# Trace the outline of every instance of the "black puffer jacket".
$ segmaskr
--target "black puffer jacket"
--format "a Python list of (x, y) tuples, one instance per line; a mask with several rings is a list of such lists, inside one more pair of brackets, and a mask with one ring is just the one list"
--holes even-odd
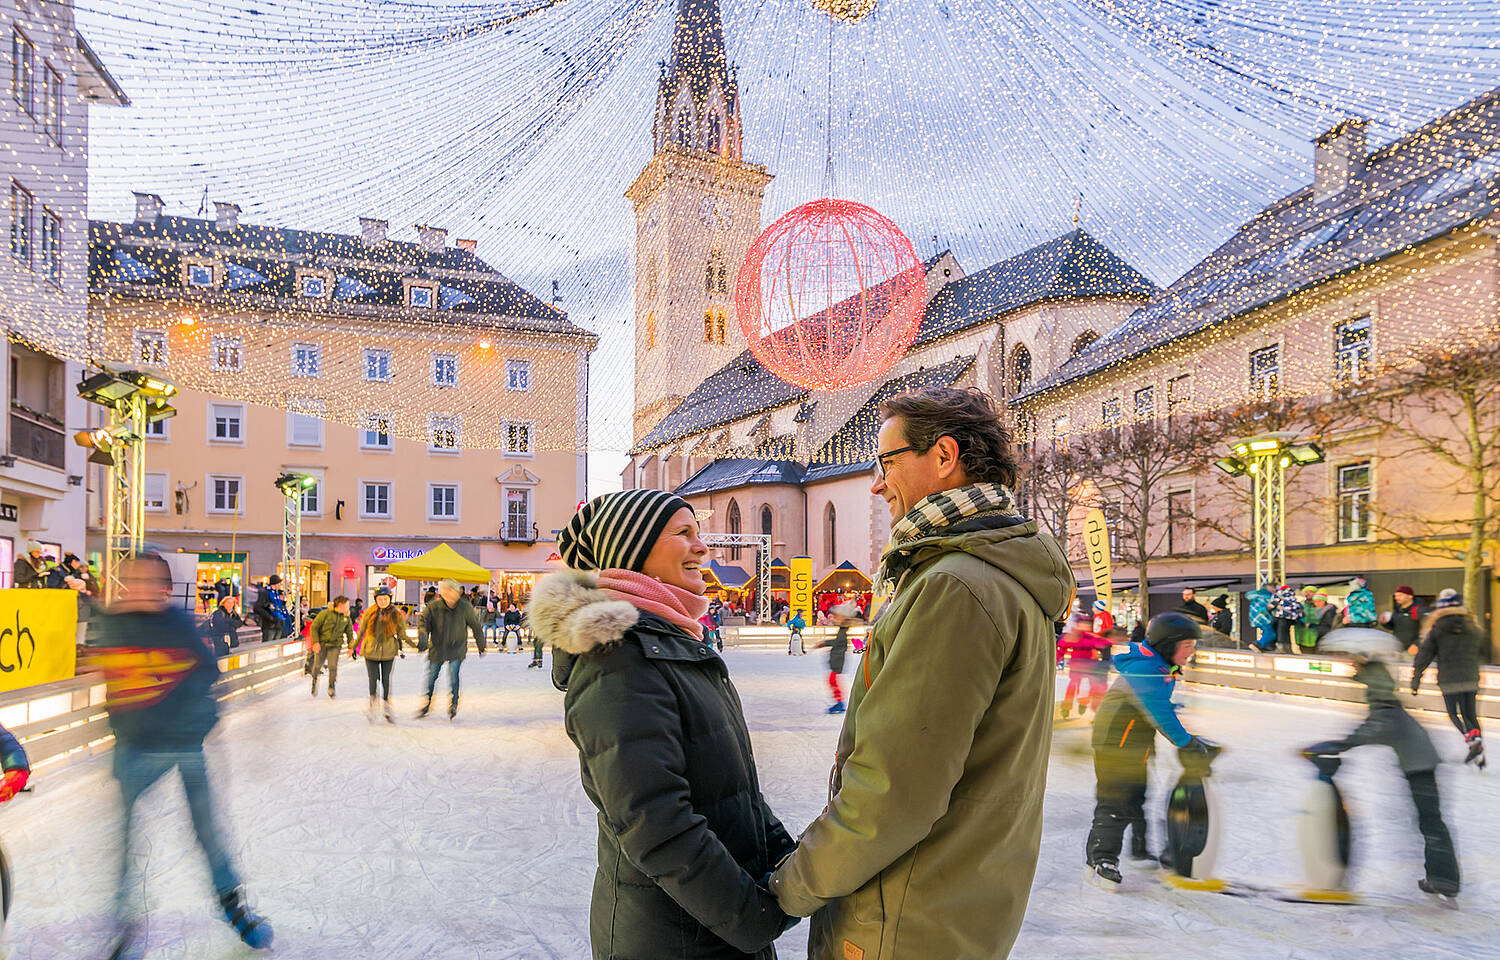
[(1423, 673), (1435, 659), (1438, 666), (1438, 687), (1443, 694), (1477, 692), (1479, 684), (1479, 671), (1484, 637), (1465, 607), (1448, 607), (1435, 610), (1428, 614), (1422, 625), (1423, 639), (1413, 665), (1412, 688), (1416, 692)]
[(565, 692), (565, 727), (580, 753), (583, 790), (599, 811), (599, 862), (591, 904), (590, 935), (595, 960), (772, 960), (773, 942), (790, 923), (771, 894), (757, 883), (795, 844), (761, 796), (742, 706), (723, 662), (711, 647), (671, 624), (598, 591), (593, 575), (567, 570), (539, 581), (526, 615), (533, 632), (554, 646), (553, 682)]

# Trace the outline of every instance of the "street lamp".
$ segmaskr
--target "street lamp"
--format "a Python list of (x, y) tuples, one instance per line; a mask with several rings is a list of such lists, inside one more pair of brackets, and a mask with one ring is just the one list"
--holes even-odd
[(293, 622), (293, 638), (300, 638), (302, 621), (301, 604), (301, 574), (300, 555), (301, 525), (303, 494), (317, 484), (317, 477), (293, 472), (284, 472), (275, 479), (274, 484), (283, 497), (283, 530), (281, 566), (289, 595), (287, 599)]
[(1261, 434), (1231, 444), (1232, 455), (1216, 460), (1214, 465), (1231, 477), (1251, 474), (1253, 485), (1253, 530), (1255, 545), (1256, 584), (1278, 585), (1285, 582), (1285, 470), (1290, 465), (1304, 466), (1322, 462), (1325, 458), (1322, 448), (1312, 441), (1298, 440), (1296, 432), (1283, 431)]

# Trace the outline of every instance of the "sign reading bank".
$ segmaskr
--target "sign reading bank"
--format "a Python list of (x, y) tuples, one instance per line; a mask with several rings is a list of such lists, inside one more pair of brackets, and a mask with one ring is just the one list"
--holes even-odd
[(388, 563), (413, 559), (426, 552), (418, 548), (400, 548), (384, 546), (377, 546), (372, 549), (372, 561), (376, 563)]

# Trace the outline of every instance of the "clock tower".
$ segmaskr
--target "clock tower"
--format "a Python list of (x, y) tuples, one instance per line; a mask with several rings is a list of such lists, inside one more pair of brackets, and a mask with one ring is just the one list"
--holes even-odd
[(719, 0), (679, 0), (670, 58), (662, 62), (653, 123), (654, 155), (624, 195), (632, 201), (636, 220), (634, 441), (639, 441), (693, 388), (747, 347), (734, 315), (733, 293), (739, 267), (759, 230), (764, 189), (772, 178), (763, 165), (748, 163), (742, 158), (742, 117), (735, 73), (726, 56)]

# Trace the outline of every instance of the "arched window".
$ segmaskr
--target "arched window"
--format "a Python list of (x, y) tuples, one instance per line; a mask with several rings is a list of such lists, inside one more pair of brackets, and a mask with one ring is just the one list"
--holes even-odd
[(717, 343), (722, 344), (726, 343), (727, 329), (727, 320), (725, 311), (721, 308), (716, 311), (715, 318), (715, 339)]
[(711, 296), (717, 294), (727, 294), (728, 290), (726, 257), (722, 249), (716, 248), (710, 252), (705, 264), (705, 292)]
[(675, 141), (682, 146), (689, 146), (691, 141), (691, 116), (688, 110), (683, 109), (678, 112), (675, 128)]
[(717, 114), (713, 114), (709, 117), (707, 143), (706, 147), (709, 152), (719, 152), (721, 146), (722, 132), (722, 124), (720, 118)]
[(769, 505), (764, 505), (761, 510), (761, 534), (768, 536), (772, 535), (773, 521), (773, 516), (772, 511)]
[(827, 550), (827, 563), (830, 569), (838, 564), (836, 541), (836, 511), (833, 504), (829, 503), (826, 508), (825, 515), (825, 539)]
[(1027, 388), (1032, 381), (1032, 359), (1029, 349), (1023, 344), (1017, 344), (1012, 353), (1011, 378), (1012, 395), (1019, 394)]
[(703, 342), (710, 343), (714, 341), (714, 320), (712, 310), (705, 311), (703, 323)]
[(1075, 357), (1090, 345), (1099, 339), (1099, 335), (1091, 330), (1086, 330), (1079, 335), (1075, 340), (1072, 346), (1070, 354), (1070, 358)]
[[(731, 499), (727, 513), (728, 533), (737, 534), (741, 533), (741, 514), (736, 500)], [(740, 547), (730, 547), (729, 554), (731, 559), (737, 561), (740, 557)]]

